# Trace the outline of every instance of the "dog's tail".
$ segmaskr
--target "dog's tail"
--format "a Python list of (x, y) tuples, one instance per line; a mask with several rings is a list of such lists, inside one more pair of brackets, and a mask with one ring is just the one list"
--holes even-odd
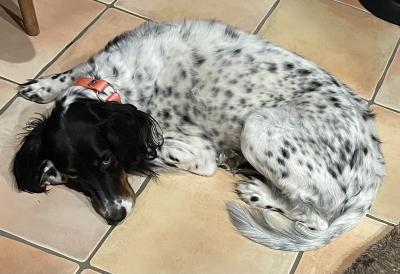
[(242, 235), (253, 241), (274, 249), (292, 251), (303, 251), (316, 249), (330, 242), (346, 231), (354, 227), (366, 214), (368, 209), (368, 205), (361, 195), (358, 195), (349, 199), (344, 205), (340, 214), (329, 226), (326, 230), (314, 230), (310, 229), (300, 222), (293, 221), (279, 214), (266, 210), (258, 208), (247, 208), (243, 207), (236, 202), (227, 202), (226, 204), (232, 222)]

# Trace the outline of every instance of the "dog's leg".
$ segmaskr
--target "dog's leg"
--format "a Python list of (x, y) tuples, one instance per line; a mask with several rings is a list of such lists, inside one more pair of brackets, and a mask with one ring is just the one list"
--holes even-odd
[(87, 64), (83, 64), (62, 73), (43, 76), (37, 79), (31, 80), (19, 86), (18, 91), (19, 94), (26, 99), (39, 103), (48, 103), (53, 101), (77, 79), (86, 73), (90, 68)]
[(192, 172), (193, 173), (205, 176), (210, 176), (214, 174), (217, 168), (216, 153), (214, 148), (210, 141), (199, 136), (190, 136), (175, 132), (165, 132), (164, 137), (165, 141), (159, 152), (159, 161), (169, 166), (174, 166), (180, 169)]
[[(295, 142), (293, 138), (303, 138), (303, 126), (296, 112), (283, 108), (259, 110), (249, 115), (244, 124), (241, 137), (241, 147), (243, 155), (253, 167), (265, 177), (265, 181), (272, 183), (272, 189), (255, 179), (239, 183), (237, 191), (241, 198), (252, 205), (265, 208), (270, 207), (279, 209), (290, 219), (304, 223), (308, 227), (322, 230), (327, 228), (328, 224), (324, 210), (329, 202), (334, 202), (329, 195), (324, 195), (324, 189), (319, 188), (318, 182), (325, 180), (318, 173), (312, 172), (306, 167), (306, 163), (314, 166), (314, 171), (316, 163), (310, 152), (304, 155), (301, 151), (310, 151), (314, 149), (305, 142), (300, 144)], [(304, 161), (304, 167), (299, 164), (299, 160)]]

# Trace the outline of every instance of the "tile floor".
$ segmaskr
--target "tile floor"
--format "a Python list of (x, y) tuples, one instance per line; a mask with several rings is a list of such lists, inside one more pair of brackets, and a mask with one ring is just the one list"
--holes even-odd
[[(223, 1), (146, 0), (49, 0), (35, 1), (41, 32), (37, 37), (26, 36), (9, 14), (19, 15), (17, 0), (4, 0), (0, 6), (0, 34), (0, 56), (0, 149), (1, 153), (0, 180), (0, 273), (261, 273), (340, 273), (369, 245), (387, 233), (391, 226), (400, 221), (400, 173), (398, 167), (400, 160), (400, 28), (377, 19), (363, 9), (356, 0), (249, 0)], [(369, 214), (356, 228), (329, 245), (317, 251), (301, 253), (275, 251), (262, 247), (244, 239), (232, 230), (222, 201), (235, 199), (230, 187), (237, 178), (221, 170), (212, 179), (190, 175), (164, 175), (158, 184), (139, 177), (130, 178), (134, 188), (141, 192), (134, 214), (118, 227), (109, 227), (95, 214), (84, 197), (62, 187), (55, 188), (46, 195), (16, 194), (8, 168), (18, 140), (15, 136), (34, 113), (46, 111), (50, 106), (34, 104), (15, 96), (16, 85), (29, 78), (35, 78), (43, 74), (65, 70), (84, 60), (97, 51), (116, 34), (134, 27), (146, 20), (179, 20), (186, 17), (208, 19), (215, 18), (244, 30), (253, 32), (313, 60), (355, 89), (371, 106), (378, 115), (377, 122), (387, 163), (387, 176), (378, 197)]]

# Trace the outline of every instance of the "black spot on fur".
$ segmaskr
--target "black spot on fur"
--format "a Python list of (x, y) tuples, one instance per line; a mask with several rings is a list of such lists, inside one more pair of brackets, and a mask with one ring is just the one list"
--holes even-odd
[(224, 35), (232, 39), (237, 39), (239, 36), (235, 29), (229, 26), (226, 26), (224, 34), (226, 34)]
[(236, 84), (239, 82), (235, 79), (233, 79), (229, 81), (229, 84)]
[(313, 171), (313, 166), (309, 163), (306, 164), (306, 165), (310, 172)]
[(342, 174), (342, 170), (343, 168), (339, 163), (335, 163), (335, 164), (338, 174), (342, 175), (340, 174)]
[(284, 65), (284, 69), (287, 70), (292, 70), (294, 67), (295, 66), (291, 63), (285, 63)]
[(277, 161), (280, 165), (285, 166), (285, 162), (282, 158), (278, 157), (277, 160)]
[(189, 36), (191, 33), (191, 27), (185, 27), (187, 28), (182, 28), (180, 32), (181, 33), (181, 37), (183, 40), (187, 40)]
[(182, 120), (187, 123), (194, 124), (192, 120), (191, 120), (189, 116), (185, 115), (183, 117), (182, 115)]
[(114, 39), (107, 43), (107, 45), (105, 47), (105, 51), (109, 51), (111, 48), (112, 47), (117, 44), (123, 39), (128, 36), (128, 33), (126, 32), (124, 33), (123, 33), (115, 37)]
[(168, 158), (175, 162), (180, 162), (179, 159), (178, 159), (174, 157), (170, 154), (168, 154)]
[(281, 153), (284, 158), (289, 159), (290, 155), (290, 153), (285, 148), (281, 148)]
[(367, 110), (362, 113), (362, 117), (364, 120), (365, 121), (369, 120), (370, 119), (374, 119), (376, 115), (376, 114), (369, 110)]
[(225, 91), (225, 95), (227, 98), (231, 98), (233, 95), (232, 91), (231, 90), (227, 90)]
[(312, 89), (317, 89), (323, 85), (321, 82), (314, 80), (309, 83), (309, 87), (314, 88)]
[(251, 63), (255, 61), (255, 58), (251, 55), (248, 54), (246, 55), (247, 61)]
[(297, 72), (299, 75), (304, 76), (311, 74), (311, 71), (307, 69), (298, 69)]
[[(55, 74), (51, 76), (51, 79), (56, 79), (62, 74)], [(36, 82), (37, 82), (37, 81), (36, 80)]]
[(172, 87), (168, 87), (165, 92), (165, 96), (169, 97), (170, 96), (172, 95)]
[(66, 78), (65, 76), (62, 77), (58, 80), (61, 82), (65, 82)]
[(245, 105), (246, 103), (246, 99), (245, 98), (241, 98), (240, 100), (240, 104)]
[(361, 159), (361, 156), (359, 148), (357, 146), (354, 151), (350, 160), (350, 163), (349, 164), (351, 169), (352, 169), (357, 166), (358, 166)]
[(233, 56), (237, 55), (241, 53), (241, 49), (239, 48), (237, 49), (236, 49), (232, 52)]
[(270, 66), (269, 64), (268, 70), (269, 72), (274, 73), (277, 71), (277, 65), (275, 64), (271, 64)]
[(118, 77), (119, 73), (118, 69), (114, 66), (113, 67), (113, 75), (116, 79)]
[(180, 74), (180, 75), (182, 79), (186, 79), (187, 75), (186, 71), (184, 70), (182, 70)]
[(50, 93), (51, 92), (51, 88), (49, 86), (46, 90), (47, 93)]
[(256, 202), (260, 199), (256, 196), (251, 196), (250, 201), (252, 202)]
[(380, 139), (376, 136), (372, 134), (371, 135), (371, 139), (375, 142), (379, 144), (381, 144), (381, 143)]
[(335, 179), (337, 179), (337, 175), (334, 170), (329, 167), (327, 169), (331, 176)]
[(281, 173), (281, 177), (283, 178), (287, 178), (289, 175), (290, 174), (286, 171), (284, 171)]
[(345, 144), (344, 142), (346, 152), (349, 153), (351, 152), (351, 145), (348, 139), (347, 141), (346, 139)]
[(340, 87), (340, 85), (336, 79), (331, 76), (331, 80), (333, 84), (339, 87)]
[(171, 119), (171, 116), (169, 110), (163, 110), (163, 118), (166, 120)]
[(193, 51), (192, 54), (193, 61), (195, 65), (195, 66), (199, 66), (203, 64), (206, 60), (205, 57), (204, 57), (197, 52), (198, 51)]
[(338, 102), (339, 101), (338, 98), (334, 97), (331, 97), (328, 99), (332, 102)]
[(269, 158), (273, 157), (273, 153), (272, 152), (268, 150), (269, 151), (265, 151), (267, 152), (265, 153), (268, 158)]
[(90, 66), (92, 71), (95, 71), (95, 64), (94, 57), (90, 57), (88, 61), (88, 63)]

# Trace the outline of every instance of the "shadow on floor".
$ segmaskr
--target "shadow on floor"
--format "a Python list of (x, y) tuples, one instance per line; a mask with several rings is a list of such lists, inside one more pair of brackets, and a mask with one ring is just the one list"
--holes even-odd
[(1, 35), (0, 44), (0, 60), (13, 63), (22, 63), (32, 59), (35, 55), (35, 50), (31, 41), (29, 37), (23, 30), (23, 22), (20, 13), (19, 6), (11, 0), (3, 0), (0, 6), (0, 31)]

